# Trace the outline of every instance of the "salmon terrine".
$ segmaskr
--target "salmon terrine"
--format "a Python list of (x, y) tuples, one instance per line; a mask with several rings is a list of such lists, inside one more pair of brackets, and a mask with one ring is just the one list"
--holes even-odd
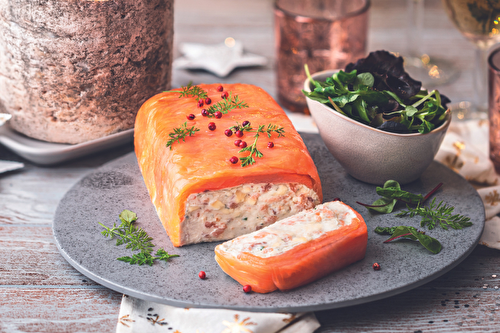
[(138, 112), (135, 125), (135, 150), (143, 177), (156, 211), (174, 246), (230, 239), (262, 228), (284, 218), (313, 207), (322, 202), (321, 185), (317, 170), (304, 143), (283, 110), (265, 91), (253, 85), (237, 84), (220, 85), (212, 84), (185, 87), (156, 95), (145, 102)]
[(277, 289), (288, 290), (304, 285), (351, 264), (364, 258), (367, 245), (367, 227), (361, 215), (347, 205), (339, 201), (329, 202), (287, 218), (265, 228), (218, 245), (215, 249), (215, 258), (222, 270), (243, 285), (250, 285), (253, 291), (260, 293), (268, 293)]

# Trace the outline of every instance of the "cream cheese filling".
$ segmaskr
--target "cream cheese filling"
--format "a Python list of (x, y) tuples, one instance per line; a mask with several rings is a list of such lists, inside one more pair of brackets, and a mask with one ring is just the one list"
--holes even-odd
[(262, 258), (266, 258), (279, 255), (301, 244), (306, 243), (319, 237), (330, 231), (335, 230), (343, 226), (351, 224), (356, 215), (349, 207), (338, 201), (323, 204), (284, 219), (263, 229), (236, 238), (220, 245), (221, 249), (236, 257), (239, 253), (246, 252)]
[(186, 204), (185, 217), (181, 225), (181, 244), (188, 244), (229, 239), (261, 229), (277, 221), (318, 205), (319, 199), (315, 191), (302, 184), (294, 183), (284, 183), (278, 184), (261, 183), (257, 184), (247, 184), (226, 189), (192, 194), (188, 197)]

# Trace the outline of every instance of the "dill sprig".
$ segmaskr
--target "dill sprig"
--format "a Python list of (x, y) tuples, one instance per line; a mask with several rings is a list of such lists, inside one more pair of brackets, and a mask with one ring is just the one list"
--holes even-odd
[(170, 151), (172, 148), (172, 144), (176, 142), (176, 141), (180, 143), (180, 140), (183, 140), (185, 143), (185, 138), (188, 136), (193, 136), (196, 132), (200, 131), (200, 129), (193, 126), (191, 128), (187, 128), (187, 122), (185, 122), (180, 126), (182, 127), (175, 128), (173, 129), (174, 133), (169, 133), (170, 138), (167, 142), (166, 147), (170, 147)]
[(117, 258), (117, 260), (140, 265), (147, 264), (151, 266), (155, 260), (160, 260), (167, 261), (173, 257), (179, 257), (179, 255), (171, 255), (162, 248), (158, 249), (155, 255), (152, 254), (154, 246), (152, 239), (142, 228), (139, 228), (133, 224), (137, 220), (137, 216), (133, 211), (125, 210), (120, 213), (119, 217), (121, 224), (117, 227), (115, 222), (111, 228), (107, 227), (99, 222), (99, 224), (105, 229), (100, 233), (108, 238), (112, 239), (116, 237), (116, 244), (117, 246), (125, 244), (127, 249), (131, 249), (133, 251), (141, 251), (138, 253), (134, 253), (132, 257), (126, 256)]
[(237, 95), (233, 96), (231, 92), (228, 97), (216, 103), (215, 103), (207, 109), (208, 115), (209, 118), (214, 117), (214, 113), (218, 111), (222, 113), (222, 114), (226, 114), (230, 111), (237, 108), (241, 109), (244, 108), (248, 108), (248, 104), (245, 102), (240, 100), (239, 96)]
[[(263, 157), (263, 153), (257, 149), (257, 142), (260, 134), (266, 134), (270, 138), (273, 132), (278, 134), (278, 138), (280, 137), (284, 137), (285, 132), (284, 128), (272, 124), (268, 124), (266, 129), (266, 125), (259, 125), (258, 129), (254, 131), (257, 133), (254, 136), (255, 139), (252, 145), (244, 148), (239, 151), (239, 153), (246, 152), (244, 151), (248, 151), (251, 153), (247, 156), (240, 158), (242, 168), (252, 164), (256, 163), (254, 156), (261, 158)], [(247, 130), (252, 133), (253, 131), (251, 128)]]
[(186, 97), (195, 97), (197, 101), (201, 99), (205, 99), (208, 95), (207, 92), (198, 86), (194, 86), (192, 85), (192, 81), (190, 81), (187, 86), (181, 86), (181, 90), (179, 90), (173, 92), (178, 92), (180, 93), (179, 98)]
[(145, 252), (141, 252), (133, 254), (132, 257), (126, 256), (117, 258), (117, 260), (127, 262), (131, 264), (136, 264), (140, 265), (147, 264), (150, 266), (152, 266), (155, 260), (162, 260), (166, 262), (173, 257), (179, 257), (179, 255), (171, 255), (163, 249), (159, 248), (154, 256), (150, 253)]
[(396, 216), (404, 216), (408, 215), (411, 217), (418, 215), (422, 217), (420, 225), (431, 230), (435, 228), (436, 224), (439, 224), (443, 229), (448, 230), (448, 226), (454, 229), (460, 229), (471, 226), (470, 218), (463, 215), (457, 214), (453, 215), (454, 207), (447, 205), (441, 201), (436, 207), (436, 199), (434, 198), (430, 204), (429, 207), (417, 205), (417, 207), (413, 208), (407, 205), (408, 210), (399, 212)]

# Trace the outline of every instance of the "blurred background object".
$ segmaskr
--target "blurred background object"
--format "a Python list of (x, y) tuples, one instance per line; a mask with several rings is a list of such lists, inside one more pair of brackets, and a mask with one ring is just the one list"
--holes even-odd
[(487, 119), (488, 97), (487, 74), (487, 59), (489, 50), (492, 46), (500, 41), (500, 2), (488, 0), (442, 0), (443, 5), (449, 18), (455, 26), (475, 47), (475, 58), (473, 76), (474, 97), (471, 108), (463, 117), (468, 118), (478, 118)]
[(489, 127), (489, 156), (495, 167), (496, 172), (500, 174), (500, 48), (497, 48), (488, 58), (488, 105)]
[(279, 102), (290, 111), (308, 113), (305, 98), (301, 91), (306, 77), (303, 65), (307, 64), (311, 73), (329, 69), (343, 69), (347, 64), (365, 56), (366, 52), (368, 21), (368, 10), (370, 6), (370, 0), (277, 0), (275, 4), (274, 13), (276, 60), (276, 72)]
[(99, 138), (132, 128), (139, 108), (149, 97), (170, 87), (173, 40), (173, 0), (71, 1), (49, 0), (41, 1), (14, 0), (0, 2), (0, 112), (12, 114), (9, 126), (15, 130), (32, 138), (52, 142), (76, 144)]
[(231, 37), (226, 37), (223, 43), (210, 45), (198, 43), (184, 43), (180, 45), (180, 50), (184, 56), (175, 59), (173, 63), (174, 68), (179, 69), (204, 69), (222, 78), (227, 76), (236, 68), (241, 67), (264, 66), (267, 64), (267, 58), (254, 54), (244, 52), (243, 43)]
[(453, 63), (450, 57), (444, 58), (436, 57), (433, 53), (427, 54), (423, 51), (424, 33), (425, 26), (424, 22), (425, 14), (425, 0), (406, 0), (407, 6), (406, 44), (406, 50), (404, 54), (400, 54), (405, 58), (405, 70), (415, 79), (422, 82), (422, 86), (426, 88), (433, 88), (448, 83), (459, 75), (459, 70)]

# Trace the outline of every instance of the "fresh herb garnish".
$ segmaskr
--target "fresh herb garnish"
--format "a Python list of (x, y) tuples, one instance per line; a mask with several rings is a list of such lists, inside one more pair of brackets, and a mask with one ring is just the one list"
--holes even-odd
[(382, 196), (382, 198), (378, 199), (371, 205), (358, 202), (357, 203), (370, 209), (376, 211), (380, 213), (391, 213), (393, 210), (397, 202), (402, 202), (408, 204), (422, 204), (444, 184), (440, 182), (437, 186), (424, 196), (420, 194), (415, 194), (405, 191), (401, 190), (400, 184), (396, 181), (392, 180), (387, 180), (384, 184), (383, 188), (379, 187), (376, 188), (376, 193)]
[(104, 229), (101, 234), (112, 239), (116, 237), (117, 238), (116, 243), (117, 246), (125, 244), (127, 249), (131, 249), (133, 251), (141, 251), (132, 255), (132, 257), (126, 256), (117, 258), (117, 260), (140, 265), (147, 264), (151, 266), (155, 260), (160, 260), (167, 261), (173, 257), (179, 257), (179, 255), (171, 255), (163, 249), (158, 249), (155, 255), (152, 254), (154, 246), (152, 239), (142, 228), (139, 228), (133, 224), (137, 219), (137, 215), (133, 212), (129, 210), (125, 210), (120, 213), (119, 218), (121, 223), (118, 227), (114, 222), (113, 227), (109, 228), (99, 222), (99, 223)]
[(244, 108), (248, 108), (248, 104), (243, 101), (240, 100), (238, 95), (233, 96), (231, 92), (228, 97), (216, 103), (215, 103), (207, 109), (208, 115), (209, 118), (214, 117), (214, 113), (219, 111), (223, 114), (227, 114), (230, 111), (237, 108), (241, 109)]
[(252, 126), (251, 128), (251, 124), (249, 121), (247, 124), (243, 125), (243, 122), (241, 125), (238, 121), (236, 124), (236, 125), (230, 127), (229, 130), (233, 130), (235, 131), (239, 130), (243, 132), (249, 132), (253, 130)]
[(150, 253), (142, 251), (134, 254), (130, 257), (126, 256), (117, 258), (117, 260), (139, 265), (147, 264), (150, 266), (152, 266), (155, 260), (162, 260), (166, 262), (173, 257), (179, 257), (179, 255), (171, 255), (163, 249), (159, 248), (154, 256)]
[(172, 91), (174, 92), (178, 92), (180, 93), (179, 98), (186, 97), (195, 97), (197, 101), (201, 99), (205, 99), (208, 95), (207, 92), (198, 86), (193, 86), (192, 81), (190, 81), (187, 86), (181, 86), (181, 90), (179, 91)]
[(387, 243), (399, 239), (408, 239), (420, 242), (426, 249), (435, 254), (439, 253), (441, 251), (442, 247), (441, 243), (436, 239), (427, 235), (423, 232), (418, 231), (416, 228), (409, 226), (400, 226), (396, 227), (388, 227), (384, 228), (380, 227), (375, 228), (375, 233), (382, 235), (390, 235), (392, 236), (383, 243)]
[[(428, 207), (424, 206), (425, 201), (436, 192), (444, 183), (440, 183), (428, 193), (424, 196), (401, 190), (399, 183), (393, 180), (390, 180), (385, 183), (383, 188), (377, 187), (376, 192), (383, 197), (378, 199), (371, 205), (358, 202), (357, 203), (380, 213), (391, 213), (398, 202), (405, 202), (407, 210), (401, 212), (395, 215), (399, 217), (408, 216), (413, 217), (417, 215), (422, 217), (420, 225), (426, 227), (430, 230), (435, 228), (437, 222), (443, 229), (448, 230), (448, 226), (454, 229), (460, 229), (471, 226), (470, 218), (463, 215), (457, 214), (453, 215), (454, 207), (444, 204), (442, 200), (437, 206), (435, 197)], [(410, 205), (415, 205), (415, 207), (410, 207)]]
[(278, 134), (278, 138), (280, 137), (284, 137), (285, 132), (284, 128), (277, 125), (272, 124), (268, 124), (267, 127), (264, 125), (259, 125), (258, 130), (254, 130), (250, 127), (246, 127), (248, 132), (257, 132), (254, 136), (255, 139), (252, 145), (244, 148), (238, 152), (241, 153), (246, 151), (250, 151), (250, 154), (248, 156), (240, 158), (241, 163), (242, 162), (241, 166), (244, 167), (255, 163), (254, 155), (260, 158), (263, 157), (262, 152), (257, 149), (257, 142), (260, 134), (267, 134), (268, 137), (271, 138), (271, 134), (274, 133)]
[[(445, 105), (449, 100), (434, 90), (430, 92), (420, 89), (421, 83), (412, 79), (404, 72), (402, 58), (397, 58), (385, 51), (378, 51), (364, 59), (360, 59), (356, 65), (346, 67), (346, 72), (341, 70), (329, 77), (323, 82), (313, 80), (306, 64), (305, 69), (307, 76), (314, 87), (311, 92), (303, 91), (304, 95), (311, 99), (330, 106), (340, 113), (367, 125), (386, 131), (405, 133), (427, 133), (439, 126), (445, 121), (447, 114)], [(386, 65), (393, 62), (392, 66)]]
[(461, 228), (472, 226), (472, 222), (470, 222), (470, 218), (459, 214), (453, 214), (454, 207), (446, 205), (442, 200), (436, 207), (436, 198), (434, 198), (428, 207), (418, 205), (417, 207), (413, 208), (407, 205), (407, 211), (403, 211), (395, 215), (401, 217), (408, 215), (411, 217), (417, 215), (422, 217), (420, 225), (426, 227), (430, 230), (434, 229), (437, 222), (443, 229), (448, 230), (448, 226), (454, 229), (463, 229)]
[(181, 127), (175, 128), (173, 129), (174, 133), (169, 133), (170, 138), (165, 146), (170, 148), (171, 151), (172, 147), (172, 144), (176, 142), (176, 141), (180, 143), (180, 140), (183, 140), (185, 143), (185, 138), (188, 136), (193, 136), (196, 132), (200, 131), (200, 129), (193, 126), (191, 128), (187, 128), (187, 122), (186, 122), (181, 125)]

